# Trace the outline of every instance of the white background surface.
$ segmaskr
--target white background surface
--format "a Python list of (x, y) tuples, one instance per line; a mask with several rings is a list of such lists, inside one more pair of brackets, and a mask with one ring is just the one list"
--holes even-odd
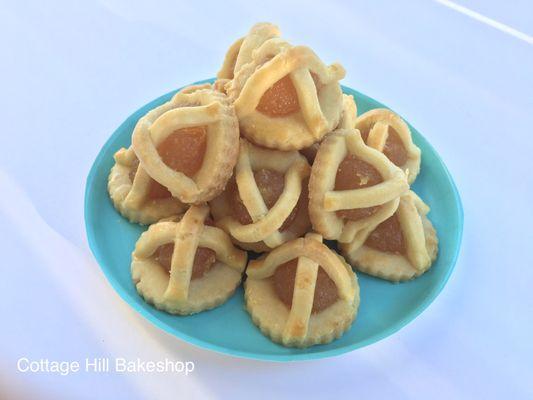
[[(107, 0), (98, 2), (9, 2), (0, 6), (0, 47), (2, 51), (0, 82), (1, 137), (0, 146), (0, 314), (0, 399), (62, 398), (227, 398), (317, 397), (328, 394), (358, 398), (424, 399), (429, 398), (533, 398), (532, 361), (533, 260), (532, 255), (533, 51), (533, 7), (531, 1), (460, 1), (464, 6), (525, 33), (520, 39), (433, 1), (316, 2), (239, 1), (207, 2), (138, 2), (122, 0)], [(325, 62), (340, 61), (349, 72), (343, 83), (384, 102), (410, 121), (438, 150), (456, 180), (465, 207), (465, 226), (461, 257), (446, 289), (422, 315), (390, 339), (336, 358), (295, 364), (275, 364), (236, 359), (195, 348), (154, 328), (122, 302), (107, 282), (87, 248), (83, 220), (84, 180), (101, 145), (129, 114), (153, 98), (192, 81), (214, 76), (230, 43), (247, 31), (254, 22), (266, 20), (278, 23), (289, 41), (312, 46)], [(80, 373), (64, 377), (48, 374), (23, 374), (16, 371), (16, 359), (25, 356), (33, 359), (74, 360), (96, 357), (193, 360), (197, 368), (189, 377), (163, 374), (106, 374)]]

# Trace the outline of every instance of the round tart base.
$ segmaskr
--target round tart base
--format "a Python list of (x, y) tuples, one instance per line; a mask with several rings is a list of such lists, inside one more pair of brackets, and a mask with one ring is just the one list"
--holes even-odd
[(347, 245), (340, 244), (340, 250), (349, 263), (355, 268), (360, 271), (373, 276), (394, 282), (399, 282), (413, 279), (425, 273), (431, 266), (437, 257), (438, 251), (438, 240), (435, 229), (430, 221), (424, 214), (420, 215), (423, 225), (426, 244), (426, 248), (430, 257), (431, 262), (425, 269), (419, 270), (413, 267), (409, 261), (405, 256), (387, 253), (363, 245), (356, 250), (351, 252), (346, 251)]
[(273, 287), (272, 279), (255, 279), (248, 277), (244, 283), (245, 295), (245, 306), (256, 326), (273, 341), (287, 347), (296, 347), (303, 348), (319, 344), (326, 344), (340, 337), (349, 329), (357, 314), (360, 300), (359, 293), (359, 288), (355, 274), (350, 270), (354, 278), (356, 291), (353, 302), (349, 303), (344, 300), (339, 300), (323, 311), (311, 315), (307, 335), (304, 341), (287, 342), (283, 340), (283, 331), (290, 311), (277, 295)]
[[(270, 40), (266, 42), (253, 53), (252, 60), (237, 71), (234, 78), (227, 87), (229, 96), (234, 102), (241, 134), (255, 144), (269, 148), (287, 151), (303, 149), (318, 141), (337, 126), (341, 117), (343, 104), (342, 90), (338, 82), (345, 74), (344, 68), (338, 63), (327, 66), (320, 60), (312, 50), (304, 46), (293, 47), (283, 41), (274, 43)], [(258, 105), (268, 89), (285, 76), (289, 76), (297, 93), (298, 110), (285, 115), (270, 116), (258, 110)], [(310, 75), (311, 71), (317, 79)]]
[(241, 281), (241, 273), (218, 261), (202, 278), (190, 281), (189, 294), (186, 302), (175, 302), (166, 299), (164, 295), (168, 285), (169, 277), (168, 272), (157, 262), (150, 260), (134, 260), (131, 266), (132, 278), (138, 293), (147, 302), (159, 309), (172, 314), (189, 315), (214, 308), (226, 302), (234, 293)]
[[(181, 90), (168, 102), (151, 110), (137, 122), (132, 135), (132, 147), (142, 166), (151, 177), (169, 190), (174, 197), (187, 204), (201, 204), (217, 196), (224, 188), (232, 172), (237, 160), (239, 143), (239, 133), (238, 122), (233, 108), (226, 95), (213, 89), (210, 84), (189, 86)], [(159, 153), (158, 146), (177, 130), (193, 127), (204, 127), (206, 134), (206, 143), (201, 165), (190, 177), (181, 171), (175, 170), (165, 163)]]
[(129, 175), (132, 168), (125, 165), (115, 163), (110, 172), (108, 179), (108, 192), (115, 208), (126, 218), (131, 222), (146, 225), (156, 222), (163, 218), (182, 213), (187, 207), (176, 199), (172, 197), (161, 199), (148, 200), (139, 208), (132, 208), (127, 205), (126, 198), (132, 188), (132, 183)]

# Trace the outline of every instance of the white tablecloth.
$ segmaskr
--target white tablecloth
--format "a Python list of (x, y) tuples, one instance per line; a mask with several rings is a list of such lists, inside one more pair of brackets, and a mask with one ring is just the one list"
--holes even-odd
[[(533, 394), (532, 297), (533, 267), (532, 249), (533, 57), (533, 6), (527, 1), (496, 2), (460, 1), (475, 14), (446, 2), (423, 1), (325, 2), (244, 1), (202, 2), (104, 0), (97, 2), (50, 1), (42, 2), (11, 2), (0, 7), (0, 40), (2, 55), (0, 82), (1, 117), (0, 168), (0, 294), (0, 398), (17, 399), (126, 398), (130, 399), (319, 397), (330, 394), (364, 399), (377, 398), (412, 399), (439, 398), (531, 398)], [(236, 359), (196, 348), (156, 329), (127, 306), (110, 287), (87, 248), (83, 218), (84, 181), (95, 156), (110, 134), (129, 114), (153, 98), (185, 84), (215, 75), (228, 45), (257, 21), (278, 22), (289, 41), (311, 45), (325, 62), (340, 61), (349, 72), (343, 83), (383, 102), (409, 120), (435, 146), (454, 176), (464, 203), (465, 226), (462, 250), (456, 269), (442, 294), (420, 317), (393, 336), (371, 346), (335, 358), (295, 364), (278, 364)], [(17, 372), (19, 358), (69, 360), (102, 357), (153, 360), (193, 360), (196, 368), (189, 376), (172, 374), (73, 373), (69, 375)]]

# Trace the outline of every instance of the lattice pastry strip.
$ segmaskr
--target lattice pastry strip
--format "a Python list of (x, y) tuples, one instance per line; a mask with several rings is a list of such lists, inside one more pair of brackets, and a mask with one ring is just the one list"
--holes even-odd
[(280, 34), (279, 28), (273, 24), (267, 23), (259, 23), (254, 25), (246, 36), (239, 39), (231, 45), (227, 52), (222, 66), (217, 75), (217, 79), (233, 79), (235, 74), (245, 65), (252, 61), (252, 56), (253, 52), (269, 39), (278, 38)]
[[(173, 221), (161, 221), (151, 226), (140, 238), (132, 255), (132, 275), (139, 292), (146, 300), (171, 313), (190, 314), (217, 306), (229, 298), (239, 284), (247, 259), (246, 253), (234, 247), (228, 235), (219, 228), (205, 225), (205, 220), (209, 213), (209, 206), (191, 206), (179, 222)], [(202, 277), (192, 281), (193, 266), (196, 253), (200, 247), (214, 251), (217, 263)], [(152, 259), (158, 248), (170, 243), (174, 245), (171, 258), (169, 275), (163, 271), (163, 267)]]
[(343, 105), (341, 118), (337, 127), (337, 129), (354, 129), (357, 118), (357, 106), (355, 102), (354, 97), (350, 95), (343, 94)]
[[(235, 77), (227, 86), (228, 95), (234, 100), (235, 108), (243, 134), (249, 139), (256, 143), (267, 147), (285, 150), (302, 149), (319, 140), (337, 126), (342, 112), (342, 93), (338, 82), (346, 73), (340, 64), (325, 65), (310, 48), (302, 46), (293, 47), (279, 39), (269, 39), (253, 53), (253, 61), (245, 65), (236, 73)], [(257, 109), (262, 98), (270, 88), (287, 76), (295, 90), (299, 110), (284, 116), (270, 116)]]
[[(190, 89), (185, 89), (175, 95), (171, 101), (151, 111), (137, 122), (132, 138), (132, 146), (143, 167), (150, 176), (169, 190), (176, 197), (186, 203), (199, 203), (211, 199), (221, 192), (230, 176), (237, 157), (238, 149), (238, 125), (233, 108), (229, 103), (225, 95), (203, 86), (197, 86)], [(165, 163), (158, 151), (158, 146), (167, 138), (183, 129), (194, 128), (206, 128), (206, 143), (205, 150), (199, 170), (189, 177), (184, 173), (173, 169)]]
[[(302, 193), (303, 188), (310, 172), (310, 168), (305, 158), (297, 152), (285, 152), (266, 149), (255, 146), (241, 138), (240, 152), (235, 172), (235, 179), (239, 195), (252, 220), (250, 224), (241, 224), (236, 218), (231, 215), (231, 200), (227, 192), (211, 202), (213, 215), (217, 223), (233, 237), (241, 247), (258, 251), (276, 247), (285, 242), (304, 233), (309, 225), (307, 211), (298, 209), (295, 221), (288, 229), (281, 231), (281, 227), (296, 207)], [(262, 169), (275, 172), (284, 175), (284, 186), (281, 194), (273, 206), (269, 209), (264, 200), (255, 178), (254, 172)], [(256, 246), (257, 242), (262, 242), (266, 246)]]
[(367, 112), (358, 117), (354, 126), (361, 132), (366, 144), (382, 152), (386, 155), (407, 174), (409, 185), (414, 182), (420, 170), (421, 156), (421, 151), (413, 142), (411, 132), (408, 126), (403, 119), (393, 112), (387, 109), (375, 109)]
[[(334, 239), (344, 243), (353, 241), (357, 234), (369, 226), (384, 220), (393, 214), (399, 204), (399, 196), (409, 189), (404, 172), (394, 165), (381, 153), (365, 145), (358, 131), (352, 130), (339, 130), (328, 136), (321, 144), (316, 158), (313, 164), (309, 187), (310, 200), (309, 207), (310, 216), (314, 229), (328, 239)], [(348, 155), (352, 155), (375, 168), (382, 178), (382, 182), (368, 187), (357, 188), (349, 190), (335, 190), (336, 178), (339, 166)], [(346, 219), (338, 215), (336, 211), (362, 209), (380, 206), (373, 214), (354, 221)]]
[(122, 148), (114, 154), (115, 164), (111, 170), (108, 181), (108, 191), (115, 207), (118, 211), (132, 222), (137, 222), (143, 224), (149, 224), (169, 216), (181, 213), (186, 210), (186, 206), (177, 199), (172, 197), (170, 193), (161, 195), (161, 192), (155, 199), (151, 194), (152, 185), (158, 185), (153, 180), (139, 164), (137, 157), (131, 148), (126, 149)]
[[(386, 221), (368, 228), (363, 235), (352, 242), (343, 244), (340, 247), (343, 253), (353, 266), (361, 271), (381, 278), (393, 281), (405, 281), (419, 276), (428, 270), (437, 256), (438, 248), (438, 239), (434, 228), (426, 215), (430, 209), (414, 192), (410, 191), (402, 196), (397, 210), (392, 218), (396, 218), (397, 224)], [(390, 243), (375, 243), (381, 237), (387, 237), (389, 241), (400, 242), (399, 249), (390, 249)], [(397, 228), (401, 232), (394, 232), (396, 237), (389, 231)], [(390, 233), (384, 232), (386, 228)]]
[[(257, 260), (251, 261), (247, 270), (248, 279), (245, 284), (245, 292), (246, 306), (254, 321), (262, 331), (276, 341), (288, 346), (305, 347), (319, 343), (326, 343), (340, 336), (350, 325), (355, 317), (359, 303), (359, 289), (356, 276), (342, 258), (322, 243), (322, 236), (310, 232), (305, 238), (300, 238), (286, 243)], [(272, 278), (278, 267), (297, 258), (294, 287), (290, 309), (285, 306), (277, 296), (272, 288)], [(319, 268), (320, 266), (337, 287), (337, 298), (334, 303), (317, 313), (312, 312)]]

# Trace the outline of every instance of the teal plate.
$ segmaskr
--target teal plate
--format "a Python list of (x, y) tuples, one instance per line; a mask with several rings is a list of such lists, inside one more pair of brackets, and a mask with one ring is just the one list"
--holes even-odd
[[(451, 176), (437, 153), (418, 131), (411, 127), (414, 141), (422, 150), (421, 172), (412, 187), (431, 208), (429, 216), (437, 231), (439, 239), (439, 255), (431, 269), (418, 279), (406, 283), (394, 284), (359, 273), (361, 302), (357, 318), (351, 328), (339, 339), (329, 344), (303, 349), (286, 348), (272, 342), (258, 330), (244, 308), (242, 287), (226, 304), (213, 310), (187, 317), (173, 316), (160, 311), (145, 303), (137, 293), (130, 276), (130, 257), (136, 241), (145, 228), (128, 222), (114, 208), (107, 192), (107, 177), (114, 162), (113, 155), (120, 147), (129, 147), (131, 134), (138, 119), (155, 107), (169, 100), (175, 92), (171, 92), (158, 98), (139, 109), (126, 119), (103, 146), (94, 163), (87, 178), (85, 198), (85, 221), (89, 245), (108, 280), (121, 297), (134, 309), (155, 325), (167, 332), (194, 345), (233, 356), (276, 361), (308, 360), (334, 356), (374, 343), (394, 333), (414, 319), (435, 299), (446, 283), (453, 269), (459, 252), (462, 233), (463, 213), (460, 198)], [(354, 96), (359, 114), (384, 105), (350, 88), (343, 87), (343, 91)]]

